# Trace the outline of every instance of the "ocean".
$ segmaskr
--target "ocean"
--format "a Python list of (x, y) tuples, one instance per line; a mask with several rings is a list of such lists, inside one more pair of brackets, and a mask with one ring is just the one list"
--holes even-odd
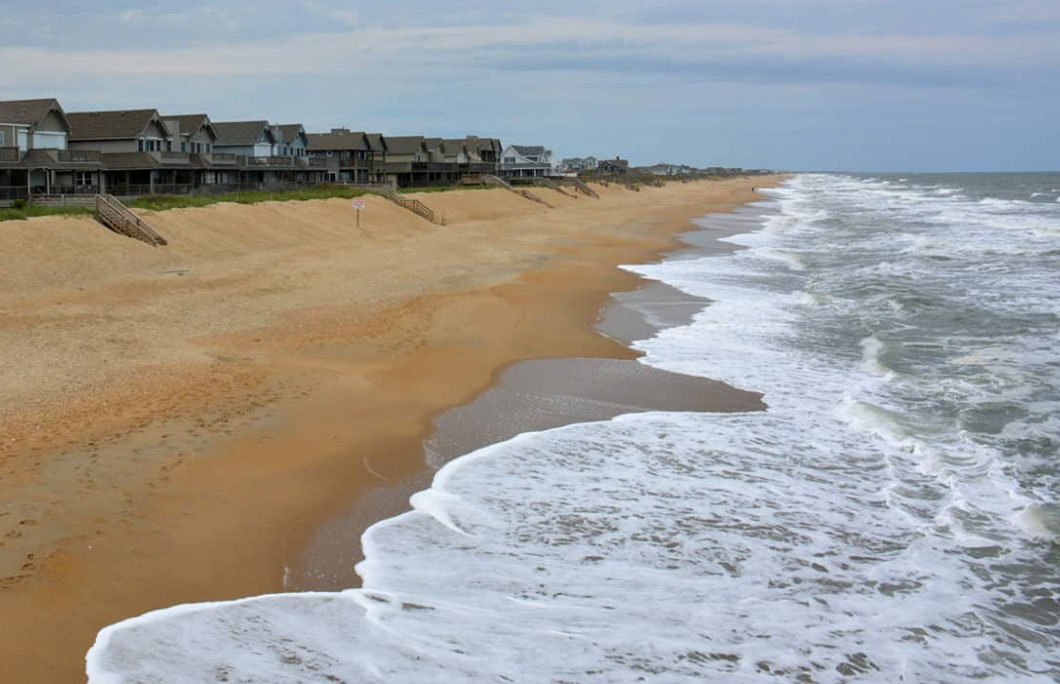
[(742, 248), (724, 253), (689, 250), (656, 264), (626, 268), (710, 302), (693, 320), (634, 343), (644, 364), (764, 393), (767, 411), (729, 414), (645, 412), (518, 436), (449, 462), (437, 472), (432, 488), (414, 495), (412, 512), (373, 525), (364, 536), (363, 587), (342, 592), (290, 594), (169, 608), (103, 630), (87, 659), (92, 682), (621, 682), (1058, 681), (1060, 669), (1060, 174), (863, 175), (801, 174), (737, 214), (699, 219), (704, 230), (742, 230), (726, 240)]

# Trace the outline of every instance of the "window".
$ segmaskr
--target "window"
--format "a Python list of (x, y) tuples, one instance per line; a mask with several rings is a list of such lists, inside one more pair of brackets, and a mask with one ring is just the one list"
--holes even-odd
[(187, 151), (186, 146), (187, 148), (187, 143), (182, 141), (180, 150), (181, 152), (185, 152)]
[(144, 140), (142, 139), (138, 139), (137, 142), (137, 151), (143, 152), (144, 150)]
[(514, 164), (516, 161), (516, 157), (504, 157), (504, 162), (508, 164)]
[(4, 146), (5, 142), (5, 133), (4, 131), (0, 131), (0, 146)]
[(84, 171), (76, 171), (74, 174), (74, 183), (76, 187), (88, 187), (93, 185), (92, 172)]

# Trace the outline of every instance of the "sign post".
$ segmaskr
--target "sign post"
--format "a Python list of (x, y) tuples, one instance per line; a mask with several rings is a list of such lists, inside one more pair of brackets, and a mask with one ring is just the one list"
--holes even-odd
[(365, 200), (362, 198), (355, 198), (353, 201), (353, 206), (356, 210), (356, 225), (359, 229), (360, 225), (361, 215), (361, 211), (365, 205)]

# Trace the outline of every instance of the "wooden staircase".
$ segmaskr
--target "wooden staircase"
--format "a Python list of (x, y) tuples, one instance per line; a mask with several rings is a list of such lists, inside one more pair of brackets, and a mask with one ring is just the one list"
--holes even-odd
[(492, 185), (505, 188), (530, 200), (538, 203), (550, 208), (555, 208), (542, 198), (535, 194), (524, 188), (516, 188), (503, 179), (494, 175), (484, 174), (480, 177), (483, 185)]
[(540, 179), (534, 184), (552, 189), (566, 196), (576, 198), (576, 194), (573, 195), (565, 190), (561, 185), (549, 179)]
[(572, 186), (577, 190), (589, 196), (599, 199), (599, 194), (587, 184), (577, 178), (566, 178), (564, 182)]
[(368, 191), (377, 194), (406, 209), (424, 218), (432, 223), (442, 224), (442, 220), (437, 220), (435, 212), (420, 200), (404, 197), (389, 186), (375, 186), (367, 189)]
[(95, 215), (98, 220), (114, 232), (145, 242), (152, 246), (164, 246), (168, 244), (166, 240), (146, 223), (132, 212), (121, 202), (114, 197), (109, 195), (95, 195)]

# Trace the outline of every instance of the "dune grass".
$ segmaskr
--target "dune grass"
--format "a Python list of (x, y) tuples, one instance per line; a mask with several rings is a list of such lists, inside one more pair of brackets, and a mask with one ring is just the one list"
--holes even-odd
[(90, 215), (94, 212), (92, 208), (84, 207), (41, 207), (33, 205), (25, 205), (27, 206), (12, 208), (0, 208), (0, 221), (25, 220), (32, 217), (43, 216), (66, 215), (76, 216), (79, 215)]
[(243, 204), (253, 204), (270, 201), (302, 201), (338, 198), (354, 198), (367, 194), (367, 189), (335, 185), (323, 185), (300, 190), (276, 192), (254, 191), (244, 191), (212, 195), (159, 195), (142, 197), (126, 202), (127, 207), (158, 211), (171, 209), (201, 207), (224, 202)]
[[(127, 207), (155, 211), (162, 211), (173, 209), (203, 207), (219, 203), (253, 204), (271, 201), (304, 201), (337, 198), (350, 199), (371, 193), (368, 189), (341, 185), (321, 185), (298, 190), (277, 192), (257, 191), (243, 191), (212, 195), (149, 195), (125, 201)], [(44, 207), (33, 205), (11, 208), (0, 208), (0, 221), (13, 220), (24, 220), (30, 217), (64, 215), (93, 215), (93, 209), (86, 207)], [(449, 185), (399, 189), (400, 193), (427, 193), (460, 190), (488, 189), (493, 186), (479, 185)]]

